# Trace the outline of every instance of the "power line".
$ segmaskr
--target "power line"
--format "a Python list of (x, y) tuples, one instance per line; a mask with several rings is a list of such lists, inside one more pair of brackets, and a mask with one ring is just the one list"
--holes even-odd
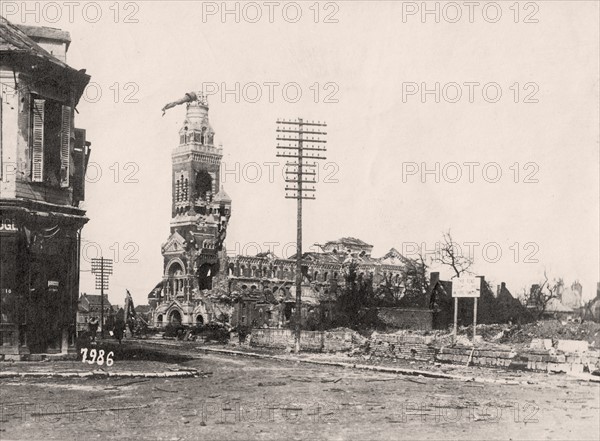
[[(302, 254), (302, 200), (315, 200), (316, 172), (314, 168), (318, 164), (314, 161), (327, 159), (320, 154), (326, 151), (325, 143), (328, 142), (323, 138), (328, 134), (320, 127), (327, 127), (326, 123), (304, 121), (301, 117), (296, 120), (287, 120), (277, 119), (276, 124), (278, 157), (292, 159), (285, 164), (286, 199), (297, 199), (297, 242), (296, 265), (296, 277), (295, 281), (296, 291), (295, 351), (300, 352), (301, 320)], [(306, 187), (307, 183), (313, 187)], [(282, 145), (281, 142), (287, 143)]]

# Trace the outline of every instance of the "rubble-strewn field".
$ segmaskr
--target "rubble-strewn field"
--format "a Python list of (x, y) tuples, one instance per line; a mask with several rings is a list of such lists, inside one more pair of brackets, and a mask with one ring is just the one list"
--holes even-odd
[[(579, 323), (572, 321), (544, 320), (523, 325), (503, 324), (477, 325), (477, 335), (485, 342), (507, 344), (505, 345), (525, 346), (529, 345), (533, 339), (550, 339), (554, 341), (561, 340), (576, 340), (587, 341), (593, 347), (600, 348), (600, 324), (589, 321)], [(437, 340), (446, 340), (451, 341), (452, 329), (441, 331), (400, 331), (408, 334), (431, 335)], [(472, 326), (458, 327), (458, 334), (465, 342), (472, 337)]]
[[(270, 360), (201, 353), (196, 342), (158, 347), (147, 342), (125, 342), (135, 348), (123, 354), (139, 354), (133, 359), (124, 361), (115, 356), (114, 369), (124, 364), (128, 370), (176, 368), (193, 368), (212, 375), (192, 378), (115, 379), (111, 378), (2, 380), (0, 390), (0, 439), (50, 440), (84, 439), (239, 440), (253, 439), (274, 440), (284, 439), (297, 440), (336, 439), (342, 440), (451, 439), (471, 438), (476, 439), (599, 439), (600, 388), (597, 383), (580, 382), (563, 375), (503, 372), (491, 370), (478, 370), (491, 378), (513, 378), (511, 382), (487, 383), (397, 375), (299, 363), (292, 361)], [(60, 362), (35, 363), (50, 370), (64, 369)], [(149, 360), (141, 355), (146, 347), (152, 355)], [(162, 352), (163, 363), (154, 356)]]

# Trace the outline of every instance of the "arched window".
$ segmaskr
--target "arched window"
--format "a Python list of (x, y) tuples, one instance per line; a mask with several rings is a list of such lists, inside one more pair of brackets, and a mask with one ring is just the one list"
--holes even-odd
[(313, 280), (315, 281), (318, 281), (318, 278), (319, 272), (317, 271), (314, 272), (314, 276)]
[(323, 281), (327, 282), (328, 280), (328, 272), (324, 272), (323, 277)]
[(202, 170), (196, 174), (196, 178), (195, 187), (196, 193), (199, 198), (206, 199), (208, 193), (212, 192), (212, 178), (207, 171)]

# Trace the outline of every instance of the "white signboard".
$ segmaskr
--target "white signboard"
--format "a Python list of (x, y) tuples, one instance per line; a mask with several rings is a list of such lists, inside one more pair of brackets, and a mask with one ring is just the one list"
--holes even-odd
[(480, 286), (481, 282), (479, 277), (464, 277), (452, 279), (452, 297), (479, 298), (480, 296)]

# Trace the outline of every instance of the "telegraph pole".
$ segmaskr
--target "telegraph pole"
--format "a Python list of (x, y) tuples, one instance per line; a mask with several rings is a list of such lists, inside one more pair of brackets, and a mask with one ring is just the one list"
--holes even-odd
[(277, 147), (281, 152), (277, 152), (277, 157), (287, 158), (289, 161), (285, 165), (286, 199), (297, 199), (297, 241), (296, 264), (296, 276), (295, 280), (296, 296), (295, 352), (300, 352), (301, 320), (302, 256), (302, 203), (303, 199), (314, 200), (316, 190), (314, 186), (307, 188), (304, 184), (316, 184), (316, 160), (327, 159), (319, 155), (326, 150), (324, 137), (328, 134), (320, 128), (327, 127), (326, 123), (316, 122), (306, 122), (301, 117), (296, 120), (277, 120)]
[(96, 289), (100, 289), (101, 297), (100, 301), (101, 311), (101, 317), (100, 321), (101, 329), (101, 337), (104, 338), (104, 289), (108, 290), (109, 282), (109, 277), (112, 273), (112, 266), (113, 262), (112, 259), (105, 259), (102, 257), (92, 259), (92, 267), (91, 272), (96, 275), (95, 285)]
[(101, 318), (100, 322), (101, 326), (101, 338), (104, 338), (104, 260), (102, 256), (101, 257), (101, 263), (100, 267), (101, 275), (100, 277), (102, 281), (101, 286)]

